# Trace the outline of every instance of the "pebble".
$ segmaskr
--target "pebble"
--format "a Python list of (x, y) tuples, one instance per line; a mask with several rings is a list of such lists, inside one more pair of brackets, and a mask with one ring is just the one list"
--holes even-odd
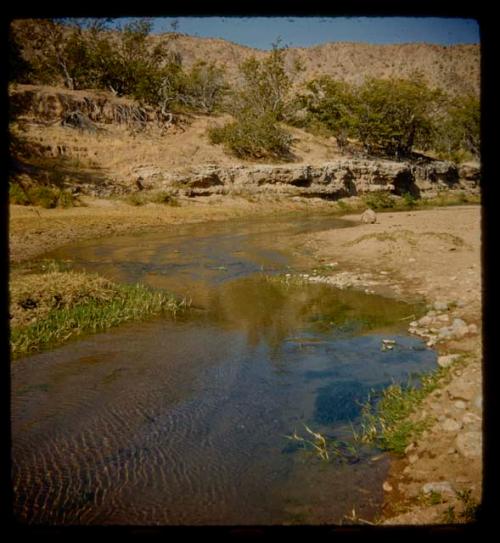
[(473, 400), (476, 395), (474, 388), (471, 384), (467, 383), (459, 382), (453, 382), (448, 388), (448, 394), (451, 399), (464, 400), (470, 402)]
[(404, 451), (406, 455), (407, 454), (414, 449), (415, 449), (415, 443), (413, 442), (412, 441), (405, 449)]
[(409, 456), (408, 460), (410, 464), (414, 464), (418, 459), (418, 455), (416, 454), (414, 454)]
[(382, 486), (383, 486), (383, 490), (386, 492), (391, 492), (393, 489), (392, 485), (387, 481), (385, 481)]
[(479, 409), (482, 409), (483, 399), (483, 398), (482, 394), (479, 394), (474, 400), (474, 406)]
[(417, 325), (423, 327), (429, 326), (432, 322), (433, 319), (427, 315), (418, 320)]
[(480, 457), (482, 453), (482, 433), (479, 431), (471, 431), (465, 432), (459, 434), (456, 439), (456, 445), (458, 452), (467, 458), (471, 458)]
[(436, 321), (437, 320), (440, 322), (449, 322), (449, 318), (448, 314), (441, 314), (436, 317)]
[(466, 404), (465, 402), (461, 400), (458, 400), (454, 402), (454, 406), (459, 409), (464, 409), (466, 408)]
[(448, 308), (448, 302), (438, 301), (433, 304), (433, 308), (437, 311), (446, 311)]
[(461, 429), (461, 424), (455, 420), (447, 417), (441, 425), (441, 427), (444, 431), (451, 432), (455, 432)]
[(471, 324), (469, 325), (468, 326), (468, 333), (472, 335), (474, 335), (478, 333), (478, 329), (476, 325), (475, 324)]
[(481, 423), (482, 419), (479, 416), (473, 413), (467, 412), (462, 418), (463, 423), (466, 424), (471, 424), (477, 422)]
[(460, 358), (460, 355), (456, 354), (451, 354), (449, 355), (439, 356), (437, 362), (439, 366), (445, 368), (449, 366), (459, 358)]
[(453, 321), (452, 326), (452, 330), (454, 335), (460, 338), (461, 337), (465, 336), (469, 331), (468, 325), (462, 319), (456, 318)]

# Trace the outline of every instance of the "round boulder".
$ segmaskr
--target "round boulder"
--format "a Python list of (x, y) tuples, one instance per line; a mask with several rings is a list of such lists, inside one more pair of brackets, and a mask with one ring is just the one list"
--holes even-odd
[(361, 222), (365, 224), (371, 224), (376, 223), (377, 218), (376, 217), (376, 213), (371, 209), (367, 209), (361, 216)]

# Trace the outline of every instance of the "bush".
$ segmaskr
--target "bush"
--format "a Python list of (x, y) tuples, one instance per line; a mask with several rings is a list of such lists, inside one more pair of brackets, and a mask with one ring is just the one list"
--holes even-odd
[(11, 204), (24, 205), (28, 205), (31, 203), (27, 194), (17, 183), (10, 183), (9, 190), (9, 201)]
[(47, 209), (54, 208), (57, 206), (66, 208), (74, 206), (74, 198), (70, 191), (46, 186), (32, 186), (27, 188), (23, 188), (17, 182), (11, 182), (9, 189), (9, 201), (11, 204), (24, 205), (31, 205), (40, 206)]
[(363, 198), (365, 202), (368, 207), (374, 210), (387, 209), (393, 208), (396, 204), (394, 197), (385, 191), (381, 191), (369, 194), (368, 194)]
[(280, 159), (290, 156), (291, 136), (279, 126), (273, 115), (266, 115), (257, 117), (250, 115), (245, 115), (235, 121), (224, 126), (210, 129), (209, 136), (211, 143), (222, 144), (235, 155), (240, 158), (252, 158), (256, 159), (267, 158)]

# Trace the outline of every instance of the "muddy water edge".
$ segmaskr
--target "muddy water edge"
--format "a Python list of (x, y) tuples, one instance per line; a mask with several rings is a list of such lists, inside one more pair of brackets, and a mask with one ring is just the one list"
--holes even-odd
[[(391, 459), (368, 446), (352, 446), (352, 428), (359, 421), (360, 407), (370, 393), (394, 382), (407, 382), (413, 375), (436, 368), (436, 354), (421, 341), (406, 334), (407, 317), (420, 314), (421, 306), (378, 296), (293, 280), (300, 272), (308, 269), (308, 261), (291, 254), (294, 235), (350, 224), (334, 218), (298, 216), (255, 221), (229, 221), (221, 224), (184, 226), (70, 245), (44, 256), (64, 261), (73, 269), (92, 271), (121, 282), (141, 282), (191, 299), (191, 309), (177, 320), (159, 319), (127, 325), (66, 344), (62, 347), (15, 361), (12, 367), (12, 456), (15, 516), (22, 522), (39, 524), (232, 525), (308, 524), (341, 524), (355, 510), (357, 515), (370, 521), (378, 516), (383, 501), (382, 486)], [(326, 459), (312, 445), (315, 441), (307, 428), (336, 444)], [(396, 342), (390, 352), (381, 348), (383, 338)], [(276, 238), (289, 238), (288, 249), (276, 247)]]

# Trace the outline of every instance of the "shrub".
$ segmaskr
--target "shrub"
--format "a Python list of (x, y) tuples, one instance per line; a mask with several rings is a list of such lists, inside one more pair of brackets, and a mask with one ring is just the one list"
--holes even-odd
[(375, 210), (385, 209), (389, 209), (395, 207), (395, 198), (385, 191), (380, 191), (365, 195), (363, 199), (368, 207)]
[(240, 117), (235, 121), (222, 127), (212, 128), (209, 132), (210, 142), (216, 144), (222, 144), (235, 155), (240, 158), (271, 158), (278, 159), (290, 156), (291, 136), (279, 126), (273, 115), (255, 116), (249, 114)]
[(24, 205), (28, 205), (31, 203), (29, 199), (28, 194), (21, 188), (19, 184), (15, 183), (10, 183), (9, 190), (9, 201), (11, 204)]
[(74, 197), (69, 191), (47, 186), (32, 186), (25, 188), (15, 182), (11, 182), (9, 189), (9, 201), (11, 204), (40, 206), (49, 209), (57, 206), (66, 208), (74, 206)]

